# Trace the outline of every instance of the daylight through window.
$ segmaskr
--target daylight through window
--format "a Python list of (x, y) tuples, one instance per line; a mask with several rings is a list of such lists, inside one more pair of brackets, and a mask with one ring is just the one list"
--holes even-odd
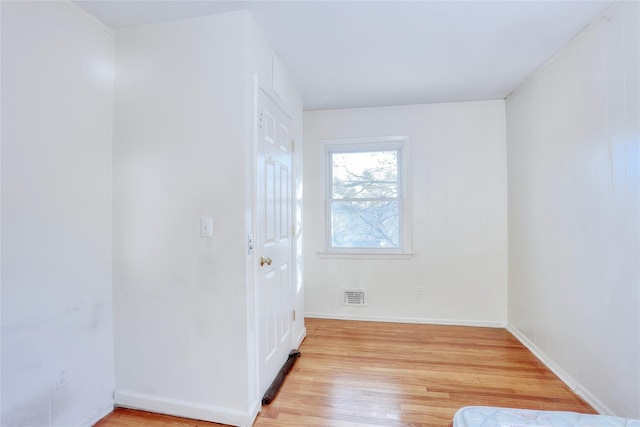
[(327, 251), (352, 252), (399, 253), (406, 249), (404, 230), (406, 232), (405, 212), (403, 162), (406, 137), (390, 137), (381, 140), (363, 141), (325, 141), (326, 199)]

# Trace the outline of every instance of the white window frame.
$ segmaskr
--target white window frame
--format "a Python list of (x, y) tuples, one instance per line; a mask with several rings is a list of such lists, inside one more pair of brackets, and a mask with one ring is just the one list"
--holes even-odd
[[(323, 139), (319, 141), (320, 176), (324, 202), (323, 205), (324, 245), (322, 250), (318, 252), (321, 257), (326, 258), (407, 258), (412, 256), (411, 239), (411, 222), (410, 175), (410, 145), (408, 135), (392, 136), (338, 139)], [(329, 202), (333, 189), (333, 183), (329, 181), (331, 174), (330, 154), (335, 152), (381, 151), (398, 150), (398, 197), (400, 204), (400, 219), (399, 248), (336, 248), (331, 246), (331, 207)]]

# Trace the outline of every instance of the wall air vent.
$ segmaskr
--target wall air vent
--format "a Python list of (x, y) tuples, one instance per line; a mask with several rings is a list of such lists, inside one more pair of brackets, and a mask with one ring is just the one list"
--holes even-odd
[(343, 302), (343, 306), (366, 306), (367, 304), (366, 291), (361, 289), (353, 289), (344, 291)]

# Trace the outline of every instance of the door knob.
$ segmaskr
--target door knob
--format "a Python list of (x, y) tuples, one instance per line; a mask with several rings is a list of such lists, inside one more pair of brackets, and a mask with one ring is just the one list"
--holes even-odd
[(261, 267), (264, 266), (265, 262), (267, 265), (271, 265), (272, 263), (272, 259), (269, 257), (267, 257), (261, 256), (260, 261), (260, 265)]

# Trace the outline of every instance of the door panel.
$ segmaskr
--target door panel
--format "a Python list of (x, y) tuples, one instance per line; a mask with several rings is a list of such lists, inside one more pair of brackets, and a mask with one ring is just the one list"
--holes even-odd
[[(269, 327), (265, 327), (265, 331), (263, 345), (263, 350), (264, 358), (267, 359), (271, 357), (277, 349), (277, 343), (276, 328), (274, 327), (276, 320), (276, 312), (273, 308), (276, 302), (273, 293), (267, 293), (266, 296), (269, 300), (265, 308), (268, 310), (266, 314), (266, 324), (273, 324)], [(275, 287), (277, 282), (275, 271), (269, 271), (264, 276), (264, 284), (265, 288), (270, 289)]]
[(291, 133), (291, 120), (283, 110), (261, 90), (258, 101), (259, 114), (257, 154), (256, 264), (256, 296), (258, 319), (260, 390), (263, 395), (282, 366), (293, 347), (292, 328), (292, 250), (292, 217), (291, 172), (292, 158), (290, 137)]
[[(281, 223), (280, 228), (280, 240), (284, 241), (289, 239), (290, 225), (290, 210), (291, 208), (289, 198), (282, 198), (280, 201), (280, 219)], [(290, 177), (289, 170), (285, 167), (281, 165), (280, 170), (280, 194), (285, 195), (290, 194)]]
[(271, 246), (276, 244), (276, 221), (278, 217), (276, 207), (276, 199), (277, 195), (276, 190), (276, 166), (273, 160), (268, 158), (264, 160), (265, 164), (265, 176), (263, 176), (265, 188), (265, 213), (264, 220), (265, 224), (264, 237), (264, 246)]

